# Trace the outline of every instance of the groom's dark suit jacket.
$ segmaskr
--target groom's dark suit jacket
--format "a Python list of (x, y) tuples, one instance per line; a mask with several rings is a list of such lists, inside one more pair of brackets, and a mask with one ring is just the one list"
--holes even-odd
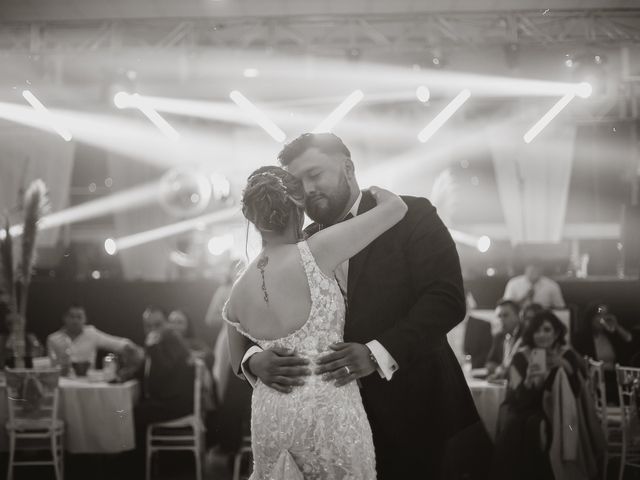
[[(372, 427), (380, 478), (393, 479), (427, 472), (423, 469), (426, 464), (440, 462), (442, 454), (445, 442), (457, 432), (478, 421), (478, 415), (460, 366), (446, 339), (446, 334), (465, 317), (465, 301), (459, 260), (455, 245), (447, 229), (427, 199), (405, 196), (404, 200), (408, 206), (408, 212), (402, 220), (350, 260), (348, 276), (348, 306), (344, 337), (346, 342), (366, 343), (374, 339), (379, 341), (398, 363), (399, 368), (389, 382), (375, 373), (362, 379), (362, 397)], [(375, 207), (375, 201), (368, 191), (364, 191), (358, 214)], [(308, 235), (318, 231), (318, 225), (311, 225), (307, 230)]]

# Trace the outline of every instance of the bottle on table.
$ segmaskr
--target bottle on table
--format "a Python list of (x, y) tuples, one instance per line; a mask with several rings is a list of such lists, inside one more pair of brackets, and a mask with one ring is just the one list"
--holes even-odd
[(103, 375), (104, 381), (109, 381), (113, 380), (117, 377), (118, 367), (117, 357), (112, 353), (110, 353), (104, 357), (103, 362)]

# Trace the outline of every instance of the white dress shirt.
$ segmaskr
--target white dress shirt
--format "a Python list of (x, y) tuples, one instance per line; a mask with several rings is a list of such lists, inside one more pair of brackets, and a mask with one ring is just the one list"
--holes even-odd
[[(390, 381), (395, 371), (399, 368), (397, 363), (383, 345), (375, 339), (366, 344), (376, 360), (378, 366), (377, 371), (381, 377)], [(336, 280), (346, 298), (347, 293), (349, 262), (348, 260), (337, 267), (334, 272)], [(243, 374), (254, 388), (257, 378), (250, 374), (245, 366), (249, 358), (254, 354), (263, 351), (259, 346), (252, 346), (245, 354), (242, 360), (241, 366)], [(347, 214), (356, 217), (362, 197), (362, 192), (360, 192), (356, 200)]]
[(82, 333), (73, 339), (62, 329), (50, 334), (47, 339), (47, 349), (53, 365), (58, 365), (61, 359), (67, 358), (71, 361), (90, 361), (92, 368), (95, 364), (96, 355), (98, 348), (116, 352), (120, 352), (130, 341), (128, 339), (114, 336), (105, 333), (90, 325), (85, 325), (83, 329)]
[(517, 302), (522, 302), (533, 288), (532, 302), (540, 304), (545, 308), (562, 308), (566, 306), (559, 285), (550, 278), (541, 276), (536, 283), (533, 285), (525, 275), (521, 275), (508, 280), (503, 297), (506, 300), (511, 300)]

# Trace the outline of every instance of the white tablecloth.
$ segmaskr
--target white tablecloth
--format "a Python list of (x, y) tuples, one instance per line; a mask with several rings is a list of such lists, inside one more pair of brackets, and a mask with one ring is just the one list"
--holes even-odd
[[(122, 384), (110, 384), (103, 382), (92, 382), (82, 379), (60, 378), (60, 417), (65, 423), (65, 449), (72, 453), (117, 453), (135, 448), (133, 408), (139, 394), (138, 381), (129, 381)], [(3, 383), (0, 387), (0, 428), (2, 432), (0, 436), (0, 448), (4, 450), (8, 449), (8, 440), (4, 426), (8, 417), (6, 389)]]
[(499, 408), (505, 397), (506, 391), (506, 386), (485, 381), (487, 380), (468, 379), (467, 382), (471, 391), (478, 412), (491, 438), (495, 440)]

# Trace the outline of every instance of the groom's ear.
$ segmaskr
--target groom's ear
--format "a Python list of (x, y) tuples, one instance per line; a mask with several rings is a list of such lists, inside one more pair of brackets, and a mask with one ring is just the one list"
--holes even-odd
[(347, 174), (348, 177), (352, 179), (355, 178), (355, 167), (351, 159), (347, 158), (345, 161), (345, 170)]

